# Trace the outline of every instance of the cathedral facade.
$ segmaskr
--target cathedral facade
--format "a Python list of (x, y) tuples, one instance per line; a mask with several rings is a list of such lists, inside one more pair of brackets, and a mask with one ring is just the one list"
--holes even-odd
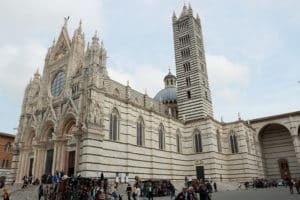
[(230, 123), (214, 120), (212, 103), (204, 49), (200, 17), (194, 15), (191, 7), (184, 6), (179, 16), (174, 13), (172, 19), (176, 69), (176, 76), (169, 72), (164, 79), (165, 87), (152, 98), (131, 88), (129, 84), (125, 85), (111, 79), (107, 71), (106, 61), (107, 53), (96, 33), (87, 47), (80, 22), (71, 39), (68, 33), (66, 21), (62, 28), (57, 41), (48, 49), (42, 74), (36, 72), (25, 90), (18, 130), (14, 145), (13, 174), (18, 182), (25, 175), (37, 178), (56, 171), (62, 171), (70, 176), (79, 173), (85, 177), (98, 177), (101, 172), (110, 179), (139, 176), (143, 179), (169, 179), (175, 181), (182, 181), (187, 177), (220, 181), (240, 181), (266, 177), (279, 179), (287, 176), (300, 177), (300, 147), (299, 136), (300, 112), (296, 112), (245, 121), (241, 119)]

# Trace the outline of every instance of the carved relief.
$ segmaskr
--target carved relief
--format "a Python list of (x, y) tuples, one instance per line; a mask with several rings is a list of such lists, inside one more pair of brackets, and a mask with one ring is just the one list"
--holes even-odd
[(54, 59), (55, 61), (60, 59), (66, 55), (68, 51), (67, 45), (63, 42), (58, 46), (57, 51), (54, 56)]

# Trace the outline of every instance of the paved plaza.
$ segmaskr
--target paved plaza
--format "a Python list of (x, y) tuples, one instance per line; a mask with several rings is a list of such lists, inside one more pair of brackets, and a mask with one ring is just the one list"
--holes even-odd
[[(297, 200), (295, 199), (300, 200), (300, 194), (296, 194), (294, 189), (294, 194), (290, 194), (288, 190), (288, 188), (272, 188), (268, 189), (260, 189), (252, 190), (254, 189), (244, 190), (246, 189), (230, 191), (225, 191), (214, 193), (213, 192), (213, 196), (212, 200)], [(161, 198), (153, 198), (156, 200), (170, 200), (170, 198), (168, 197), (165, 197)], [(126, 198), (123, 200), (127, 200)]]
[(295, 199), (300, 200), (300, 195), (295, 193), (295, 191), (294, 190), (294, 194), (290, 194), (288, 188), (272, 188), (268, 189), (260, 189), (252, 190), (254, 189), (246, 190), (240, 190), (230, 191), (218, 192), (213, 194), (213, 200), (293, 200)]
[[(282, 188), (259, 189), (253, 190), (254, 189), (245, 190), (245, 189), (230, 191), (225, 191), (214, 193), (213, 192), (213, 196), (212, 200), (297, 200), (295, 199), (300, 200), (300, 194), (290, 194), (287, 188)], [(34, 200), (38, 199), (37, 192), (37, 187), (35, 186), (30, 186), (29, 188), (21, 190), (19, 185), (15, 192), (13, 192), (11, 196), (11, 200)], [(167, 197), (155, 197), (154, 200), (171, 200), (169, 196)], [(124, 194), (123, 199), (123, 200), (127, 200), (127, 198)], [(140, 200), (147, 200), (149, 199), (140, 198)], [(295, 189), (294, 192), (296, 192)]]

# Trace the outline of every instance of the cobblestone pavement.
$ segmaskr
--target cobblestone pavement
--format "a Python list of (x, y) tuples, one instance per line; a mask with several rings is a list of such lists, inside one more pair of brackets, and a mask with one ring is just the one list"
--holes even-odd
[[(225, 191), (213, 193), (213, 197), (212, 200), (297, 200), (295, 199), (300, 200), (300, 194), (296, 194), (296, 192), (294, 189), (294, 194), (290, 194), (288, 188), (272, 188), (268, 189), (257, 189), (255, 190), (251, 189), (247, 190), (241, 189), (243, 190)], [(17, 188), (11, 195), (11, 200), (34, 200), (38, 199), (37, 194), (37, 189), (39, 189), (35, 186), (30, 186), (29, 188), (25, 189), (21, 189)], [(171, 200), (170, 197), (155, 197), (154, 200)], [(123, 196), (123, 200), (127, 200), (126, 196)], [(146, 199), (140, 198), (139, 200), (148, 200)]]

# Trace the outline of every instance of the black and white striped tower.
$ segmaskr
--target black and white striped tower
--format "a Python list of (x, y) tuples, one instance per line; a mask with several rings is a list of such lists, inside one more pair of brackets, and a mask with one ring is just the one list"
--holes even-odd
[(208, 116), (213, 117), (211, 94), (209, 87), (208, 79), (202, 33), (201, 24), (199, 16), (195, 17), (193, 16), (193, 12), (191, 6), (187, 7), (185, 4), (182, 11), (178, 19), (174, 11), (172, 19), (173, 23), (173, 31), (176, 67), (177, 85), (177, 95), (178, 115), (179, 119), (182, 119), (186, 121), (203, 118)]

